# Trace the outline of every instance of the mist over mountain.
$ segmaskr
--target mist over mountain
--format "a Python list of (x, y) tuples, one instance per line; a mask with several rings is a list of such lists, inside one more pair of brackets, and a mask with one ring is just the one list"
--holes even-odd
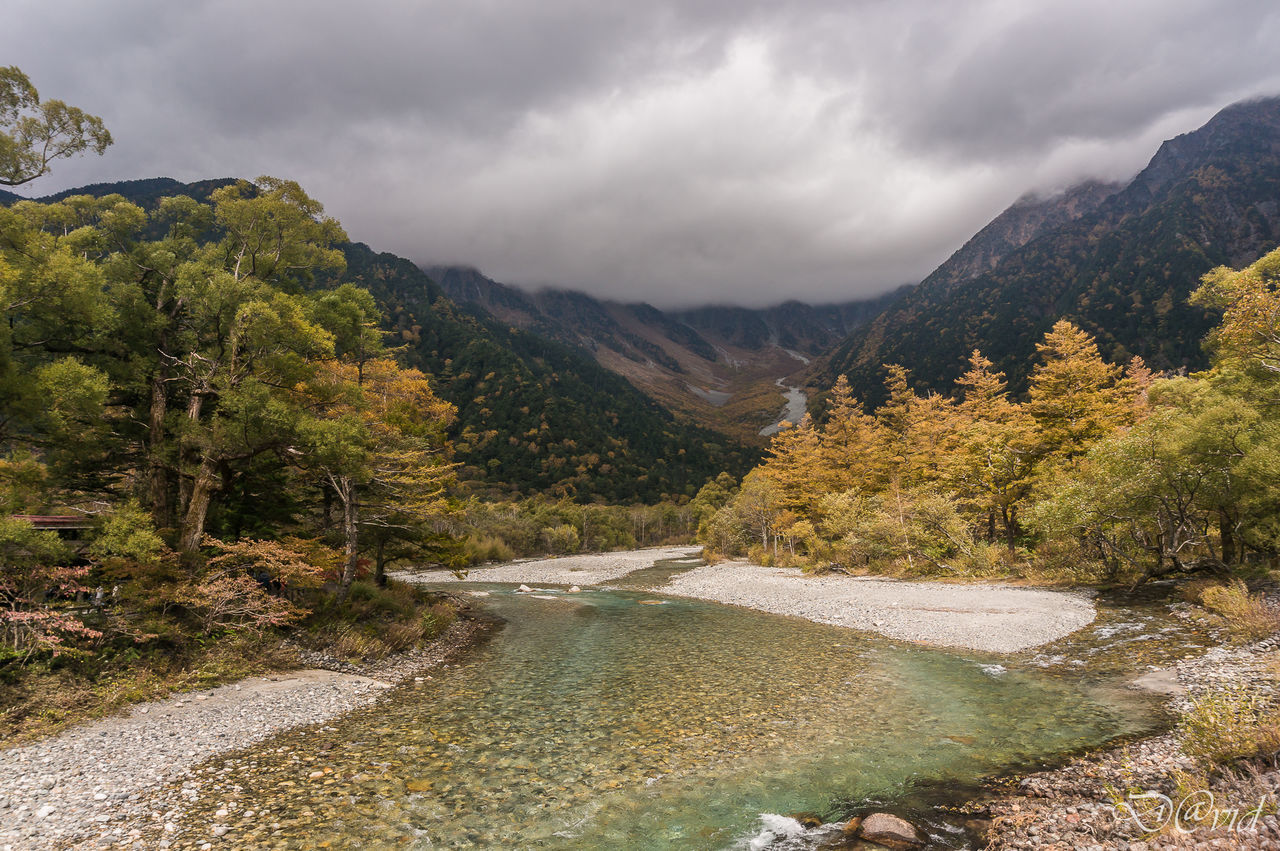
[(1203, 310), (1186, 303), (1202, 274), (1219, 265), (1245, 265), (1280, 242), (1280, 98), (1270, 98), (1235, 104), (1222, 110), (1201, 128), (1165, 142), (1142, 171), (1121, 188), (1090, 182), (1045, 201), (1016, 203), (974, 237), (941, 267), (871, 322), (859, 328), (830, 354), (814, 380), (825, 385), (846, 373), (856, 392), (873, 403), (882, 397), (883, 363), (906, 365), (920, 388), (949, 392), (969, 353), (978, 347), (1009, 375), (1013, 389), (1024, 387), (1037, 342), (1056, 319), (1068, 318), (1097, 337), (1103, 353), (1118, 363), (1138, 354), (1157, 370), (1199, 369), (1208, 363), (1201, 343), (1213, 319)]
[[(603, 367), (584, 352), (546, 336), (513, 328), (483, 311), (460, 309), (431, 278), (408, 259), (376, 251), (359, 242), (340, 245), (347, 264), (340, 276), (317, 279), (316, 287), (348, 281), (371, 291), (382, 310), (390, 344), (401, 346), (405, 362), (431, 375), (435, 391), (459, 409), (451, 434), (463, 478), (493, 496), (544, 493), (580, 499), (621, 502), (693, 495), (707, 478), (725, 470), (741, 475), (759, 455), (722, 434), (682, 421), (615, 372)], [(37, 201), (48, 202), (76, 195), (117, 195), (151, 209), (165, 196), (186, 195), (204, 202), (213, 190), (235, 181), (220, 179), (184, 184), (167, 177), (80, 186)], [(0, 204), (25, 199), (8, 192), (0, 193)]]
[(877, 299), (814, 306), (793, 300), (762, 309), (717, 304), (689, 310), (663, 311), (648, 304), (608, 301), (570, 290), (548, 289), (532, 292), (498, 283), (470, 267), (438, 266), (425, 270), (454, 301), (519, 328), (537, 333), (589, 352), (600, 364), (620, 374), (684, 418), (719, 429), (742, 440), (759, 442), (761, 428), (774, 421), (782, 404), (778, 381), (805, 372), (812, 359), (821, 355), (902, 295), (902, 288)]

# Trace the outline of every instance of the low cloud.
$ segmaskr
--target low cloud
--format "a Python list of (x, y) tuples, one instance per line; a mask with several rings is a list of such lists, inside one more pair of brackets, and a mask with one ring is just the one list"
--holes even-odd
[(1272, 46), (1280, 41), (1280, 15), (1269, 2), (868, 2), (711, 2), (607, 4), (583, 0), (401, 4), (315, 2), (81, 3), (17, 2), (0, 37), (4, 63), (21, 66), (43, 92), (104, 116), (118, 143), (103, 158), (68, 162), (27, 190), (37, 194), (89, 182), (165, 175), (183, 179), (271, 174), (298, 179), (360, 240), (426, 263), (468, 263), (507, 283), (568, 287), (671, 307), (716, 301), (763, 305), (790, 297), (819, 301), (869, 296), (924, 276), (989, 219), (1026, 191), (1058, 189), (1085, 177), (1126, 178), (1145, 164), (1162, 139), (1193, 129), (1234, 99), (1280, 92)]

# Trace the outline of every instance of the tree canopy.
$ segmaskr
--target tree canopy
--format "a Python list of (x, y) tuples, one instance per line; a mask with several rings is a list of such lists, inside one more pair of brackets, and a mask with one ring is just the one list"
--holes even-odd
[(89, 151), (101, 155), (113, 140), (101, 119), (58, 100), (41, 100), (38, 91), (25, 74), (15, 66), (0, 67), (0, 185), (15, 186), (27, 183), (48, 173), (54, 160), (73, 156)]

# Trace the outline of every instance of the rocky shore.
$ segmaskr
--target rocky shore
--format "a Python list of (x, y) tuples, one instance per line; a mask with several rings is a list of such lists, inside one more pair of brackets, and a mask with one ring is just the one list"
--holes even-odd
[[(1280, 797), (1280, 769), (1275, 760), (1254, 760), (1211, 774), (1207, 787), (1186, 786), (1198, 767), (1184, 751), (1175, 731), (1075, 760), (1066, 766), (1022, 777), (1012, 791), (968, 806), (970, 825), (984, 835), (990, 849), (1116, 849), (1120, 851), (1154, 851), (1158, 849), (1280, 849), (1280, 821), (1276, 815)], [(1275, 674), (1280, 640), (1272, 638), (1242, 649), (1214, 648), (1202, 656), (1176, 664), (1168, 680), (1177, 684), (1169, 708), (1176, 713), (1186, 709), (1192, 698), (1230, 686), (1245, 688), (1264, 698), (1275, 698), (1280, 690)]]
[(16, 851), (31, 849), (122, 847), (168, 847), (163, 835), (174, 830), (184, 803), (200, 795), (192, 769), (214, 755), (246, 747), (282, 731), (321, 723), (374, 701), (394, 685), (445, 664), (477, 640), (493, 625), (487, 621), (462, 617), (429, 646), (356, 668), (321, 654), (304, 655), (304, 660), (316, 668), (249, 680), (133, 706), (127, 715), (99, 720), (27, 746), (0, 750), (0, 849)]

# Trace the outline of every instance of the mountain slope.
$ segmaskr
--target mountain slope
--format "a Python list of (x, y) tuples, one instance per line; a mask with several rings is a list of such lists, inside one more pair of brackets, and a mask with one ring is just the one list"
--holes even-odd
[[(454, 429), (456, 459), (463, 463), (462, 477), (500, 494), (545, 492), (579, 499), (624, 502), (694, 494), (706, 479), (725, 469), (740, 476), (759, 456), (722, 435), (676, 421), (672, 414), (619, 376), (576, 349), (532, 333), (515, 330), (483, 313), (459, 310), (438, 285), (409, 260), (353, 243), (341, 246), (348, 264), (342, 279), (370, 289), (381, 306), (392, 345), (403, 345), (406, 361), (432, 375), (437, 393), (457, 406), (459, 414)], [(184, 194), (204, 201), (224, 180), (185, 184), (165, 178), (86, 186), (36, 201), (50, 201), (76, 194), (119, 194), (147, 208), (164, 196)], [(337, 282), (320, 280), (320, 287)]]
[(493, 281), (468, 267), (428, 267), (427, 272), (456, 301), (513, 325), (588, 351), (601, 365), (624, 376), (667, 407), (691, 421), (721, 430), (743, 441), (761, 442), (760, 429), (776, 419), (785, 399), (777, 382), (805, 370), (810, 359), (829, 349), (855, 327), (873, 317), (901, 294), (895, 293), (874, 300), (817, 306), (791, 301), (764, 310), (719, 305), (667, 313), (647, 304), (604, 301), (577, 292), (550, 289), (531, 293)]
[(1123, 184), (1086, 181), (1051, 197), (1024, 196), (1004, 211), (970, 239), (921, 283), (927, 287), (949, 289), (973, 279), (993, 269), (1012, 251), (1026, 244), (1040, 234), (1057, 229), (1094, 211), (1108, 198), (1123, 188)]
[(906, 365), (919, 387), (948, 392), (971, 350), (978, 347), (1009, 375), (1013, 388), (1024, 388), (1036, 343), (1057, 318), (1069, 318), (1096, 335), (1105, 356), (1120, 362), (1138, 353), (1157, 369), (1199, 368), (1207, 362), (1200, 344), (1211, 318), (1185, 301), (1203, 273), (1220, 264), (1239, 266), (1250, 262), (1280, 241), (1280, 99), (1275, 98), (1228, 106), (1200, 129), (1164, 143), (1146, 168), (1122, 189), (1103, 198), (1089, 211), (1072, 219), (1067, 210), (1045, 217), (1046, 224), (1026, 243), (1003, 253), (992, 268), (966, 279), (944, 267), (837, 348), (820, 371), (825, 383), (844, 372), (858, 393), (874, 404), (882, 398), (883, 363)]

